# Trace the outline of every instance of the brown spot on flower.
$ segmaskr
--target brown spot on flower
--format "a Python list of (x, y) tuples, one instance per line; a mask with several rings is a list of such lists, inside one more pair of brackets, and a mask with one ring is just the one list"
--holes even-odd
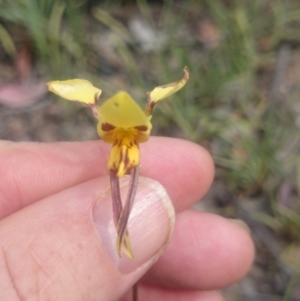
[(140, 125), (142, 126), (135, 126), (134, 128), (139, 131), (147, 131), (148, 129), (148, 127), (144, 125)]
[(99, 93), (95, 93), (94, 96), (94, 104), (97, 104), (99, 99), (100, 95)]
[(108, 123), (104, 123), (101, 125), (101, 129), (104, 131), (110, 131), (115, 129), (115, 126), (112, 125)]

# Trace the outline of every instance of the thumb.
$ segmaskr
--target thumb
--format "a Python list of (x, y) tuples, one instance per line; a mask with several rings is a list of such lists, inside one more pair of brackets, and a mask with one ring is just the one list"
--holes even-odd
[[(46, 198), (27, 207), (2, 220), (0, 226), (0, 300), (52, 300), (50, 301), (116, 300), (121, 296), (145, 273), (168, 243), (174, 226), (174, 212), (172, 204), (163, 187), (158, 183), (152, 180), (144, 178), (140, 179), (134, 207), (130, 216), (128, 227), (135, 259), (131, 260), (124, 254), (120, 259), (115, 249), (116, 233), (113, 221), (111, 200), (108, 177), (94, 179)], [(128, 182), (125, 178), (121, 183), (121, 195), (124, 197), (128, 188)]]

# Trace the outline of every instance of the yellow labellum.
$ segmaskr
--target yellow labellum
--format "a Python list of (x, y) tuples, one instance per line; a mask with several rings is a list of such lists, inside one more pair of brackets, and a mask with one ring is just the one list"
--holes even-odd
[(117, 140), (113, 145), (110, 156), (109, 160), (108, 165), (109, 170), (115, 171), (118, 177), (122, 177), (130, 170), (138, 165), (140, 160), (139, 149), (138, 145), (136, 141), (136, 137), (138, 136), (138, 131), (130, 128), (126, 130), (119, 128), (112, 132), (112, 136)]

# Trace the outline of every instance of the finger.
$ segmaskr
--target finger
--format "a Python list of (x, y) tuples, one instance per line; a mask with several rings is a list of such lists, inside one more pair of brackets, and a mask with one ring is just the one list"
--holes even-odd
[(173, 238), (170, 244), (156, 264), (151, 269), (145, 277), (146, 280), (173, 287), (178, 288), (202, 290), (208, 290), (219, 289), (227, 286), (241, 279), (249, 269), (253, 261), (254, 253), (254, 246), (249, 234), (246, 230), (236, 223), (219, 216), (207, 213), (188, 210), (178, 214), (176, 220), (176, 225)]
[[(70, 143), (70, 142), (46, 144), (36, 143), (9, 143), (3, 142), (0, 146), (0, 173), (1, 177), (0, 190), (1, 197), (0, 204), (0, 218), (8, 215), (40, 199), (98, 176), (107, 175), (107, 163), (110, 146), (99, 141), (95, 142)], [(159, 181), (163, 185), (174, 202), (175, 207), (179, 210), (188, 206), (199, 199), (206, 191), (210, 185), (213, 177), (213, 164), (208, 152), (196, 144), (186, 141), (177, 139), (152, 137), (147, 143), (141, 145), (141, 174)]]
[(1, 142), (0, 147), (0, 174), (1, 176), (0, 189), (1, 200), (0, 205), (0, 218), (4, 217), (38, 200), (72, 186), (93, 178), (105, 173), (104, 168), (107, 158), (108, 150), (105, 145), (97, 142), (73, 143), (68, 142), (58, 143), (33, 143), (29, 142), (19, 143), (13, 143)]
[[(225, 301), (221, 294), (217, 291), (202, 291), (190, 290), (172, 289), (160, 286), (151, 285), (147, 284), (148, 285), (138, 283), (137, 292), (138, 300), (147, 301), (155, 301), (159, 300), (168, 301), (187, 301), (185, 300), (192, 301)], [(129, 301), (133, 300), (132, 297), (132, 292), (129, 292), (124, 298), (119, 301)]]
[[(129, 289), (157, 258), (168, 242), (174, 223), (174, 211), (171, 202), (162, 186), (155, 181), (142, 179), (138, 189), (136, 203), (129, 221), (129, 230), (135, 260), (128, 259), (124, 254), (120, 259), (115, 249), (116, 234), (111, 211), (111, 201), (108, 193), (109, 187), (109, 179), (96, 178), (35, 203), (7, 217), (0, 222), (0, 300), (67, 300), (77, 301), (94, 300), (117, 300)], [(122, 184), (122, 194), (129, 186), (125, 179)]]
[(204, 148), (194, 143), (179, 139), (158, 137), (154, 137), (148, 142), (141, 145), (141, 153), (142, 157), (141, 168), (141, 172), (144, 176), (155, 179), (165, 187), (174, 204), (176, 211), (179, 211), (190, 206), (201, 199), (211, 185), (214, 175), (214, 164), (210, 155)]

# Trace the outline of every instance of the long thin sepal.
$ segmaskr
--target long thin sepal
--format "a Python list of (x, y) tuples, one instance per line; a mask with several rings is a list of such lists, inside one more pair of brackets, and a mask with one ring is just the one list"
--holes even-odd
[(124, 243), (128, 244), (129, 238), (127, 231), (127, 225), (129, 217), (134, 201), (138, 184), (139, 170), (139, 166), (137, 166), (132, 170), (131, 174), (131, 178), (128, 192), (125, 204), (121, 213), (121, 215), (118, 221), (117, 228), (118, 237), (117, 240), (117, 249), (120, 256), (121, 249), (121, 247)]
[[(110, 171), (110, 182), (112, 199), (113, 207), (113, 215), (114, 223), (117, 230), (117, 225), (121, 215), (122, 209), (122, 203), (120, 193), (120, 189), (119, 178), (114, 171)], [(127, 230), (126, 230), (123, 243), (123, 247), (124, 251), (129, 258), (133, 259), (133, 254), (130, 241), (129, 235)], [(121, 257), (119, 249), (117, 248), (119, 256)]]
[(120, 193), (119, 176), (118, 178), (116, 174), (114, 171), (110, 171), (110, 182), (112, 199), (113, 211), (113, 217), (115, 226), (117, 226), (122, 210), (122, 205)]

